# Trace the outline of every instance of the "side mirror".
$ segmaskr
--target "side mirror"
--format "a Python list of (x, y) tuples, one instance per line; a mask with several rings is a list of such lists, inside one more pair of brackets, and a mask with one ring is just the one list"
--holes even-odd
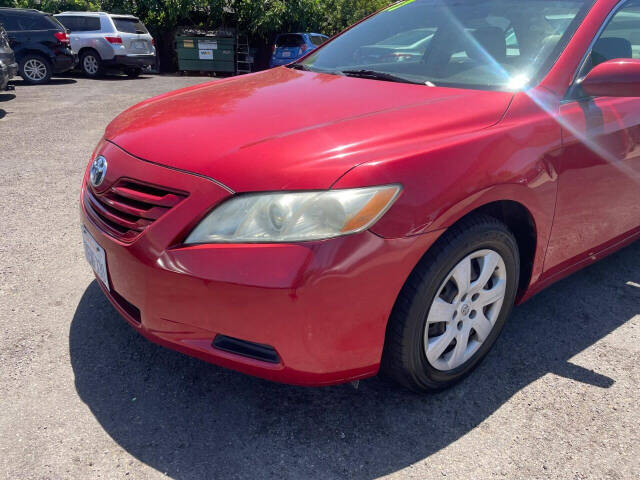
[(596, 66), (588, 73), (580, 83), (583, 91), (587, 96), (599, 97), (640, 97), (640, 59), (616, 59), (604, 62)]

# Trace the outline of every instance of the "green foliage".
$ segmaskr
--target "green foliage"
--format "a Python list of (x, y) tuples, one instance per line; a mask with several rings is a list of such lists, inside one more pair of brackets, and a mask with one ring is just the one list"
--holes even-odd
[(76, 11), (109, 11), (115, 13), (131, 13), (138, 16), (151, 28), (158, 31), (173, 31), (178, 26), (182, 25), (203, 28), (214, 28), (224, 24), (237, 27), (254, 37), (268, 39), (278, 32), (289, 31), (316, 31), (331, 35), (336, 33), (363, 17), (391, 3), (391, 0), (0, 0), (0, 6), (11, 6), (23, 8), (36, 8), (45, 12), (56, 13), (67, 10)]
[(0, 6), (10, 6), (24, 8), (34, 8), (51, 13), (58, 13), (64, 11), (107, 11), (113, 13), (126, 13), (138, 16), (146, 25), (157, 41), (162, 58), (167, 59), (171, 56), (176, 29), (181, 26), (205, 29), (213, 29), (221, 27), (236, 27), (250, 36), (252, 44), (265, 45), (273, 39), (278, 32), (309, 31), (331, 35), (339, 32), (367, 15), (394, 2), (390, 0), (0, 0)]

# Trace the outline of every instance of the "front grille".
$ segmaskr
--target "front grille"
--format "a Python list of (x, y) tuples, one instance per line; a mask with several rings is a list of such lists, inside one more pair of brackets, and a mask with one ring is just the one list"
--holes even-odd
[(87, 186), (84, 202), (86, 211), (93, 221), (106, 233), (124, 242), (130, 242), (134, 240), (150, 225), (183, 200), (188, 195), (183, 192), (172, 191), (166, 188), (142, 183), (131, 179), (121, 179), (104, 192), (96, 193), (91, 186)]

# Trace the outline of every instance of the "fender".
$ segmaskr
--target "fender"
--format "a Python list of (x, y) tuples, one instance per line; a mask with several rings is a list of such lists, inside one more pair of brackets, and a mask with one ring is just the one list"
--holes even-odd
[(43, 48), (40, 44), (36, 43), (29, 43), (21, 45), (16, 49), (14, 49), (14, 52), (17, 62), (21, 62), (24, 57), (29, 54), (36, 53), (46, 58), (47, 60), (52, 61), (54, 57), (52, 55), (50, 50)]
[(547, 247), (551, 232), (555, 207), (555, 191), (550, 195), (540, 195), (532, 188), (525, 184), (502, 184), (487, 188), (468, 197), (446, 210), (426, 230), (431, 231), (449, 228), (465, 216), (492, 203), (508, 201), (521, 205), (531, 216), (536, 234), (536, 246), (531, 279), (529, 286), (535, 284), (543, 273), (544, 261)]

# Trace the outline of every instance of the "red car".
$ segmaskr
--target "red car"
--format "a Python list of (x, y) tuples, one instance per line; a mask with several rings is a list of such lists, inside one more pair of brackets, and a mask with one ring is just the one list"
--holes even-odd
[[(471, 371), (493, 346), (513, 306), (553, 283), (640, 237), (640, 31), (640, 2), (633, 0), (417, 0), (398, 3), (361, 22), (297, 62), (265, 72), (195, 86), (150, 99), (124, 112), (109, 125), (86, 170), (81, 199), (85, 250), (106, 295), (127, 321), (149, 340), (210, 362), (271, 380), (301, 385), (328, 385), (383, 374), (416, 391), (447, 388)], [(377, 64), (355, 64), (360, 48), (417, 28), (435, 32), (423, 57), (408, 61)]]

